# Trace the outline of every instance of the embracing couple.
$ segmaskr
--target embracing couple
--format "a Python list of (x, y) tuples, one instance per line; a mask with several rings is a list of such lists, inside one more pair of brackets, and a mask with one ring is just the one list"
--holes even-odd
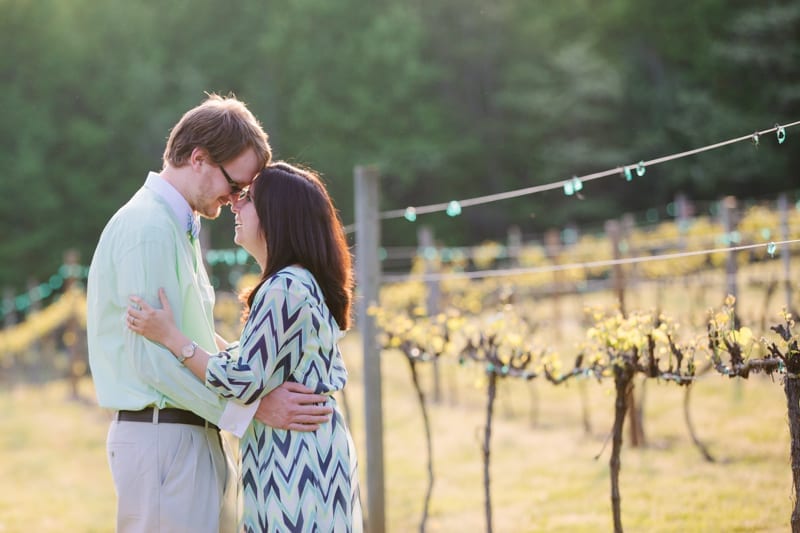
[[(349, 327), (353, 283), (350, 257), (341, 221), (317, 173), (281, 162), (272, 162), (268, 137), (247, 107), (236, 98), (213, 95), (185, 114), (170, 132), (160, 173), (151, 172), (140, 190), (107, 222), (89, 267), (87, 329), (90, 364), (99, 404), (115, 413), (108, 432), (107, 453), (117, 496), (117, 532), (127, 532), (310, 531), (331, 532), (362, 531), (355, 447), (332, 394), (346, 385), (347, 373), (336, 342)], [(240, 340), (231, 343), (215, 332), (213, 312), (215, 297), (204, 265), (198, 239), (200, 217), (215, 219), (226, 204), (235, 214), (234, 241), (254, 257), (261, 269), (261, 278), (244, 300), (246, 319)], [(239, 460), (224, 450), (220, 428), (240, 438)]]

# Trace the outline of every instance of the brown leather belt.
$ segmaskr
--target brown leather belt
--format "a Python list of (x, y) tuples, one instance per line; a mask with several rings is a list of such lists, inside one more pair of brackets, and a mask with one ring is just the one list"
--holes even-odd
[(185, 424), (205, 427), (218, 430), (217, 426), (207, 421), (198, 415), (189, 411), (173, 408), (158, 409), (157, 419), (154, 414), (155, 408), (152, 407), (137, 411), (128, 411), (124, 410), (118, 411), (117, 421), (160, 423)]

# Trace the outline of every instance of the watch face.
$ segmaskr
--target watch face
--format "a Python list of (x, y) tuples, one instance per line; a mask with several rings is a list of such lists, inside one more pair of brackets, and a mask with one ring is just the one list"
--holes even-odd
[(187, 345), (182, 348), (182, 355), (184, 359), (189, 358), (194, 355), (194, 352), (197, 346), (197, 344), (193, 342), (191, 344)]

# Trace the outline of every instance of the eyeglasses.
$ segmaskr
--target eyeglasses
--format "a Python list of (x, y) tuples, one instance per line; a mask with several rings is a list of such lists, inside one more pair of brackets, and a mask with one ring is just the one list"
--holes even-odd
[(232, 179), (223, 166), (220, 164), (218, 165), (222, 172), (231, 190), (231, 194), (236, 196), (239, 200), (241, 200), (247, 197), (249, 193), (249, 187), (247, 186), (243, 187)]

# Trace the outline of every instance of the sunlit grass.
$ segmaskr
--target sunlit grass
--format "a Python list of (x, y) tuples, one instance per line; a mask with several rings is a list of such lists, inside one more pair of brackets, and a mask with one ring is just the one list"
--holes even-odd
[[(0, 532), (106, 532), (114, 530), (114, 490), (105, 456), (105, 438), (109, 416), (89, 403), (70, 400), (65, 382), (40, 386), (17, 386), (0, 393), (0, 478)], [(82, 395), (87, 399), (92, 397), (91, 384), (86, 382)]]
[[(645, 420), (648, 448), (623, 448), (621, 477), (622, 519), (627, 532), (787, 531), (792, 502), (786, 406), (781, 384), (759, 376), (738, 383), (710, 372), (698, 382), (691, 398), (695, 427), (719, 462), (706, 463), (691, 442), (683, 421), (683, 390), (673, 384), (650, 382), (646, 385)], [(531, 424), (531, 384), (510, 380), (500, 386), (492, 439), (492, 490), (495, 532), (591, 532), (612, 530), (608, 463), (610, 445), (603, 446), (614, 414), (611, 383), (586, 382), (592, 430), (588, 436), (582, 431), (580, 394), (576, 383), (557, 387), (542, 382), (534, 384), (538, 400), (537, 424)], [(105, 438), (109, 416), (90, 402), (71, 401), (64, 382), (38, 386), (18, 385), (0, 393), (0, 532), (113, 532), (115, 497), (105, 454)], [(485, 531), (481, 449), (486, 393), (475, 385), (476, 371), (449, 363), (441, 365), (442, 397), (438, 404), (431, 403), (435, 480), (427, 531), (435, 532)], [(399, 353), (387, 352), (382, 357), (387, 532), (418, 531), (426, 483), (424, 432), (407, 365)], [(360, 455), (362, 494), (367, 499), (361, 356), (357, 334), (349, 334), (343, 344), (350, 372), (347, 399), (351, 409), (352, 429)], [(433, 389), (430, 365), (419, 367), (427, 390)], [(91, 382), (83, 382), (82, 397), (92, 400)]]

